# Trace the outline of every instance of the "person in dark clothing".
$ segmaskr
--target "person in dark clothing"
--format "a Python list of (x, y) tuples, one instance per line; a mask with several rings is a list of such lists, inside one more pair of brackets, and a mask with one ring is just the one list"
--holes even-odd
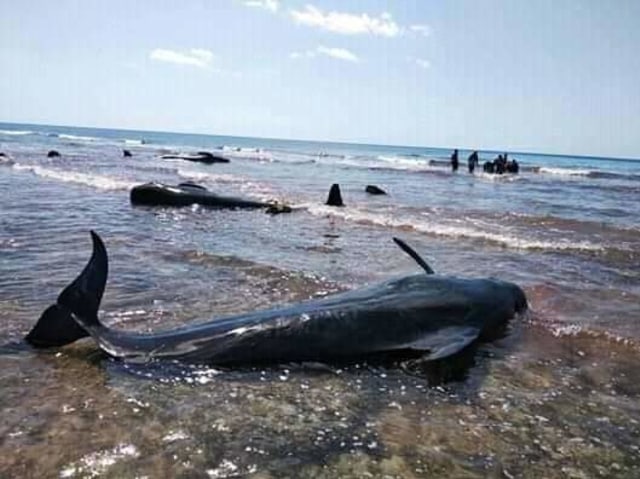
[(458, 154), (458, 149), (455, 149), (451, 156), (451, 163), (452, 171), (455, 172), (457, 171), (459, 165)]
[(475, 150), (468, 158), (468, 167), (469, 173), (473, 173), (476, 166), (480, 165), (479, 164), (478, 154)]
[(485, 161), (485, 162), (483, 165), (483, 171), (487, 173), (494, 173), (494, 163), (490, 161)]

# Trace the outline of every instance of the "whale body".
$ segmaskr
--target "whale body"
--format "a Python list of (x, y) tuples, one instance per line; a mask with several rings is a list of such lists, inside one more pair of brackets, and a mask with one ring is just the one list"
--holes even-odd
[(151, 182), (133, 187), (130, 193), (130, 200), (132, 204), (155, 206), (188, 206), (194, 204), (198, 204), (209, 207), (218, 208), (242, 208), (249, 209), (268, 208), (274, 204), (237, 197), (218, 195), (199, 185), (192, 183), (181, 183), (177, 185), (169, 185)]
[(230, 159), (220, 155), (215, 155), (209, 152), (203, 151), (194, 154), (166, 154), (161, 156), (162, 159), (179, 159), (188, 161), (197, 162), (208, 164), (219, 163), (229, 163)]
[[(212, 320), (205, 323), (149, 334), (127, 332), (106, 326), (98, 318), (97, 313), (108, 276), (108, 262), (106, 248), (98, 235), (92, 231), (93, 255), (82, 272), (60, 295), (56, 304), (48, 308), (25, 339), (35, 347), (61, 346), (90, 335), (102, 350), (114, 357), (129, 361), (143, 362), (155, 359), (170, 359), (186, 362), (225, 365), (309, 361), (329, 362), (385, 353), (398, 353), (421, 357), (425, 361), (437, 360), (455, 354), (478, 340), (489, 339), (513, 317), (527, 309), (525, 293), (515, 284), (495, 279), (467, 279), (434, 275), (428, 265), (425, 273), (402, 277), (367, 287), (282, 307)], [(400, 240), (395, 239), (402, 248), (419, 258), (416, 253)]]

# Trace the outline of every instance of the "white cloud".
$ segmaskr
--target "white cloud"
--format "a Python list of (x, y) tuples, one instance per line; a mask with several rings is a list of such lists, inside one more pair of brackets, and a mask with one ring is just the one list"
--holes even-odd
[(419, 35), (426, 37), (430, 36), (431, 32), (430, 26), (421, 24), (410, 25), (409, 29), (413, 32)]
[(413, 64), (424, 70), (429, 69), (431, 65), (429, 61), (424, 59), (413, 57), (407, 57), (407, 61), (408, 61)]
[(150, 54), (150, 59), (158, 61), (183, 65), (195, 66), (195, 67), (207, 69), (209, 68), (214, 57), (213, 53), (211, 51), (204, 49), (191, 49), (185, 52), (166, 49), (155, 49)]
[(289, 57), (295, 60), (307, 57), (310, 58), (314, 56), (315, 56), (315, 51), (308, 51), (304, 52), (294, 52), (290, 53)]
[(347, 49), (339, 48), (331, 48), (322, 46), (318, 46), (316, 51), (320, 54), (328, 56), (337, 59), (354, 62), (358, 62), (359, 58), (354, 54)]
[(278, 0), (247, 0), (243, 2), (245, 6), (263, 9), (276, 13), (279, 8), (279, 4)]
[(327, 13), (312, 5), (306, 5), (303, 10), (291, 10), (290, 14), (294, 21), (296, 23), (326, 30), (336, 33), (352, 35), (361, 34), (368, 34), (389, 37), (393, 37), (397, 36), (401, 33), (401, 29), (389, 13), (383, 13), (378, 17), (370, 16), (366, 13), (358, 14), (345, 13), (332, 11)]
[(313, 58), (321, 55), (330, 57), (335, 59), (352, 62), (359, 62), (360, 60), (356, 55), (347, 49), (331, 47), (327, 47), (320, 45), (315, 49), (302, 52), (293, 52), (289, 55), (291, 59)]

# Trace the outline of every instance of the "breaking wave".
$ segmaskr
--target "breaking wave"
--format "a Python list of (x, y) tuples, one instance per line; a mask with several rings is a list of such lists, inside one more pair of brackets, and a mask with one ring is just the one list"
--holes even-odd
[(177, 174), (184, 179), (209, 184), (233, 185), (241, 192), (258, 198), (262, 200), (268, 200), (273, 198), (276, 193), (269, 185), (264, 183), (253, 181), (244, 177), (230, 174), (208, 173), (177, 168)]
[(530, 250), (566, 251), (571, 250), (593, 252), (603, 251), (605, 246), (588, 241), (573, 241), (566, 239), (550, 240), (527, 237), (521, 237), (515, 234), (490, 232), (470, 226), (453, 225), (444, 223), (442, 219), (432, 222), (425, 218), (418, 219), (406, 217), (402, 218), (395, 214), (383, 214), (370, 211), (365, 211), (352, 207), (348, 209), (338, 209), (323, 205), (305, 205), (310, 213), (319, 216), (334, 216), (353, 222), (402, 229), (409, 229), (429, 235), (450, 238), (459, 238), (483, 241), (507, 248)]
[(579, 177), (599, 179), (622, 179), (636, 181), (640, 181), (640, 175), (631, 173), (627, 174), (623, 173), (617, 173), (599, 170), (584, 169), (576, 168), (548, 167), (543, 167), (533, 166), (528, 168), (530, 172), (567, 177)]
[(0, 130), (0, 135), (15, 136), (21, 136), (34, 134), (34, 132), (30, 130)]
[(543, 173), (555, 175), (566, 176), (588, 176), (594, 172), (590, 170), (580, 169), (576, 169), (553, 167), (540, 167), (536, 169), (538, 173)]
[(101, 139), (100, 138), (88, 136), (84, 136), (67, 134), (57, 134), (56, 136), (61, 139), (75, 141), (80, 141), (91, 142), (98, 141)]
[(45, 178), (63, 182), (79, 184), (93, 187), (102, 190), (110, 191), (119, 190), (129, 190), (137, 183), (120, 179), (105, 176), (74, 171), (68, 171), (45, 168), (40, 166), (15, 164), (12, 167), (17, 171), (25, 171), (30, 172), (38, 176)]

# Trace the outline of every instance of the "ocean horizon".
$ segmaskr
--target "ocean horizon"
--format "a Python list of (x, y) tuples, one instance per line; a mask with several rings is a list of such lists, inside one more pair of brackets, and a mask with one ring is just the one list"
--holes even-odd
[(235, 135), (227, 135), (210, 133), (186, 132), (163, 130), (152, 130), (88, 126), (64, 125), (41, 123), (28, 123), (0, 121), (0, 125), (9, 128), (5, 131), (20, 131), (15, 128), (37, 127), (37, 129), (52, 128), (83, 130), (88, 132), (92, 130), (131, 133), (138, 135), (150, 134), (155, 135), (176, 135), (199, 136), (210, 138), (226, 138), (246, 140), (259, 140), (284, 142), (312, 143), (351, 146), (368, 146), (382, 148), (401, 148), (452, 151), (457, 148), (462, 152), (469, 153), (473, 151), (480, 151), (490, 154), (498, 155), (507, 152), (514, 155), (530, 155), (556, 157), (575, 157), (589, 159), (597, 159), (627, 161), (640, 161), (640, 155), (636, 157), (626, 156), (598, 155), (550, 152), (539, 151), (535, 149), (529, 150), (502, 148), (474, 148), (462, 146), (439, 146), (409, 145), (361, 142), (355, 141), (341, 141), (317, 139), (306, 139)]

